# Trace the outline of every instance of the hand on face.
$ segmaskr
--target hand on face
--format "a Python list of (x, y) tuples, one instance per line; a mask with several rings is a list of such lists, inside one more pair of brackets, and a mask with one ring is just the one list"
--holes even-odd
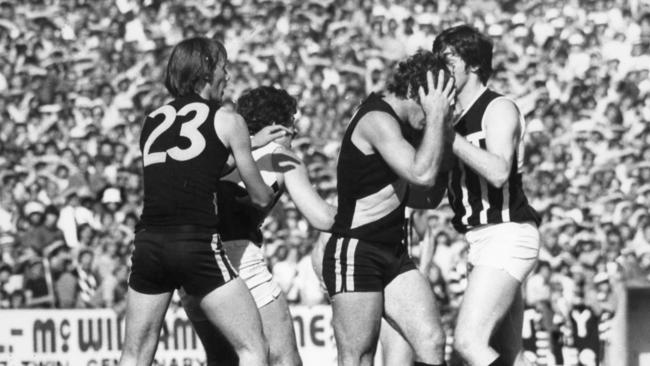
[(252, 146), (257, 147), (261, 147), (266, 145), (269, 143), (274, 141), (287, 147), (290, 147), (290, 143), (292, 139), (293, 135), (293, 130), (288, 128), (281, 125), (274, 124), (265, 127), (258, 131), (253, 137)]
[(427, 87), (428, 91), (426, 93), (423, 87), (420, 87), (418, 91), (420, 105), (427, 116), (438, 114), (447, 115), (453, 105), (455, 96), (454, 82), (453, 78), (449, 78), (446, 83), (444, 79), (445, 77), (444, 72), (440, 69), (435, 85), (433, 75), (431, 71), (427, 71)]

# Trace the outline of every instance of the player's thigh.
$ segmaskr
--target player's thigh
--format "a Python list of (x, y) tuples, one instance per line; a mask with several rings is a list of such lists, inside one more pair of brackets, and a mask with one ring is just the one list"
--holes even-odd
[(158, 338), (164, 317), (171, 298), (172, 293), (168, 292), (156, 294), (145, 294), (130, 288), (127, 294), (125, 328), (126, 332), (125, 337), (125, 348), (129, 348), (137, 350), (141, 349), (145, 343), (155, 342)]
[(380, 332), (380, 337), (383, 365), (386, 366), (394, 366), (411, 365), (413, 362), (413, 352), (410, 345), (401, 334), (386, 321), (382, 320)]
[(299, 357), (295, 334), (292, 319), (286, 299), (283, 293), (279, 295), (276, 299), (262, 307), (259, 310), (262, 321), (264, 333), (268, 340), (270, 353), (272, 357)]
[(520, 288), (519, 281), (501, 269), (488, 266), (478, 265), (469, 274), (468, 283), (459, 312), (455, 332), (455, 338), (459, 341), (474, 341), (488, 344), (491, 336), (498, 324), (509, 310)]
[(191, 321), (192, 325), (198, 336), (204, 348), (206, 355), (206, 360), (207, 366), (235, 366), (239, 365), (239, 359), (236, 352), (230, 343), (226, 338), (208, 319), (198, 321)]
[(260, 316), (254, 301), (249, 291), (242, 279), (236, 278), (217, 288), (201, 299), (200, 306), (208, 318), (224, 335), (228, 339), (235, 349), (246, 349), (264, 347), (265, 344)]
[(223, 334), (212, 324), (201, 307), (199, 299), (188, 294), (182, 288), (178, 291), (180, 296), (182, 305), (205, 350), (206, 356), (207, 366), (214, 366), (218, 365), (225, 366), (234, 366), (238, 365), (238, 357), (235, 351)]
[(383, 308), (383, 297), (381, 292), (347, 292), (335, 294), (332, 298), (332, 302), (333, 316), (332, 321), (338, 350), (348, 351), (356, 353), (361, 353), (374, 352), (378, 338)]
[(436, 341), (442, 342), (444, 336), (439, 312), (434, 295), (428, 282), (418, 270), (410, 270), (399, 275), (386, 286), (384, 293), (385, 318), (400, 331), (413, 347), (417, 346), (416, 341), (424, 339), (430, 341), (432, 337), (437, 337)]

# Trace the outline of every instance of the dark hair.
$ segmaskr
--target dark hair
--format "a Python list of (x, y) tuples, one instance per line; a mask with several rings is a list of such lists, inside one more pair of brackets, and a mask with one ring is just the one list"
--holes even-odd
[(420, 50), (416, 53), (405, 60), (400, 62), (393, 74), (390, 81), (387, 86), (388, 91), (403, 99), (418, 97), (418, 90), (421, 85), (427, 93), (427, 81), (426, 77), (427, 71), (432, 71), (434, 78), (434, 82), (437, 82), (437, 75), (439, 70), (443, 70), (445, 74), (445, 83), (451, 76), (449, 70), (441, 58), (435, 56), (432, 52)]
[(226, 51), (222, 43), (216, 40), (203, 37), (196, 37), (188, 39), (182, 41), (175, 46), (170, 56), (167, 67), (165, 81), (165, 85), (171, 95), (175, 97), (180, 97), (193, 93), (198, 85), (203, 82), (211, 82), (215, 69), (221, 58), (227, 58)]
[(467, 25), (461, 25), (449, 28), (440, 33), (434, 40), (432, 51), (436, 55), (441, 56), (445, 49), (450, 48), (465, 62), (468, 67), (477, 67), (476, 72), (481, 82), (485, 85), (493, 73), (492, 64), (492, 53), (493, 45), (490, 39), (471, 26)]
[(245, 92), (237, 101), (236, 111), (242, 115), (248, 126), (250, 134), (253, 134), (265, 127), (274, 123), (286, 126), (291, 127), (293, 123), (293, 117), (297, 110), (297, 101), (284, 90), (269, 86), (263, 86)]

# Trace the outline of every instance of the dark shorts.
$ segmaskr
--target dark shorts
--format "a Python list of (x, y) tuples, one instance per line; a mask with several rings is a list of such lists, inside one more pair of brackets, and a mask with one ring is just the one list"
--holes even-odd
[(172, 291), (182, 286), (188, 294), (201, 298), (217, 288), (237, 277), (237, 273), (229, 262), (218, 234), (214, 231), (201, 228), (196, 230), (186, 227), (177, 229), (159, 230), (144, 229), (136, 233), (134, 243), (135, 247), (132, 257), (132, 265), (129, 280), (129, 286), (140, 293), (151, 294), (158, 294)]
[(352, 238), (341, 237), (333, 235), (326, 244), (323, 260), (323, 278), (330, 296), (344, 292), (381, 292), (395, 278), (399, 275), (410, 270), (416, 269), (415, 265), (408, 254), (406, 247), (401, 242), (393, 245), (369, 242)]

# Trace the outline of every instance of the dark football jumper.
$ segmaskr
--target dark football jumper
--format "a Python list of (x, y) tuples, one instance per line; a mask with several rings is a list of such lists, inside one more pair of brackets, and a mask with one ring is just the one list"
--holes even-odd
[(405, 243), (405, 223), (404, 214), (408, 188), (407, 182), (399, 177), (377, 152), (366, 155), (357, 148), (352, 141), (352, 134), (361, 118), (369, 112), (379, 112), (386, 113), (396, 120), (400, 121), (394, 110), (383, 100), (381, 95), (373, 93), (361, 104), (349, 125), (343, 139), (337, 167), (338, 210), (332, 230), (333, 234), (326, 246), (323, 262), (323, 276), (330, 296), (342, 292), (381, 291), (393, 279), (402, 273), (416, 268), (408, 255)]
[(144, 209), (136, 228), (135, 247), (132, 259), (133, 264), (128, 284), (138, 292), (153, 294), (168, 292), (181, 286), (190, 294), (200, 298), (227, 282), (236, 277), (236, 273), (228, 261), (217, 233), (217, 216), (215, 204), (215, 194), (218, 180), (227, 160), (229, 152), (217, 135), (215, 115), (219, 107), (195, 94), (176, 99), (149, 114), (144, 122), (140, 141), (144, 175)]

